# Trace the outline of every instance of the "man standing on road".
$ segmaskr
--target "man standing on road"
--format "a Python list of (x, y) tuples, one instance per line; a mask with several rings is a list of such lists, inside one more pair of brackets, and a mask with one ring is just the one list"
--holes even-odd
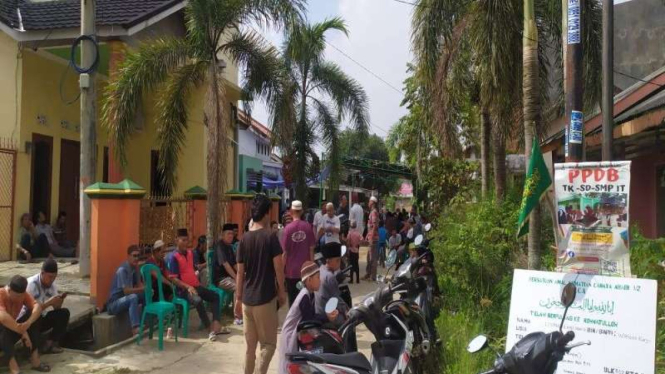
[(364, 213), (363, 209), (358, 202), (357, 196), (353, 205), (350, 211), (350, 220), (355, 221), (357, 226), (356, 229), (362, 236), (365, 228), (364, 219)]
[[(236, 315), (243, 314), (246, 351), (244, 369), (244, 374), (266, 374), (275, 351), (277, 342), (278, 315), (277, 310), (287, 302), (287, 297), (285, 289), (284, 267), (281, 246), (277, 237), (270, 229), (269, 225), (270, 221), (269, 212), (272, 201), (264, 194), (257, 194), (252, 203), (251, 212), (253, 223), (249, 231), (244, 234), (238, 248), (237, 257), (238, 272), (237, 274), (235, 310)], [(261, 346), (260, 357), (256, 359), (256, 349), (259, 342)]]
[(314, 261), (314, 249), (316, 245), (316, 237), (310, 224), (302, 219), (303, 209), (302, 201), (294, 200), (291, 205), (291, 216), (293, 221), (284, 228), (281, 243), (284, 253), (283, 258), (285, 265), (285, 272), (286, 284), (289, 300), (289, 307), (293, 304), (300, 291), (296, 287), (301, 280), (301, 269), (303, 264), (307, 261)]
[(378, 199), (374, 196), (371, 196), (369, 203), (369, 207), (370, 211), (368, 220), (367, 233), (366, 239), (369, 244), (369, 250), (367, 256), (367, 273), (364, 279), (370, 280), (376, 280), (377, 265), (378, 259), (378, 244), (379, 236), (378, 232), (379, 226), (379, 214), (377, 208)]
[(347, 236), (349, 229), (350, 218), (349, 213), (350, 215), (350, 210), (348, 204), (348, 200), (346, 194), (342, 194), (340, 198), (340, 205), (337, 210), (337, 216), (340, 217), (341, 225), (341, 232), (342, 236)]
[[(59, 294), (55, 282), (58, 271), (58, 264), (54, 259), (48, 258), (43, 263), (40, 273), (28, 278), (27, 292), (41, 305), (42, 317), (40, 321), (40, 332), (50, 331), (42, 347), (37, 347), (45, 354), (58, 354), (63, 352), (60, 343), (66, 332), (70, 317), (70, 310), (61, 307), (68, 293)], [(53, 310), (46, 312), (51, 307)], [(28, 312), (24, 309), (23, 313)]]
[(333, 203), (328, 203), (326, 207), (327, 214), (321, 218), (321, 225), (319, 228), (319, 235), (325, 238), (325, 244), (332, 242), (341, 243), (339, 233), (340, 235), (341, 226), (340, 219), (335, 215), (335, 211)]

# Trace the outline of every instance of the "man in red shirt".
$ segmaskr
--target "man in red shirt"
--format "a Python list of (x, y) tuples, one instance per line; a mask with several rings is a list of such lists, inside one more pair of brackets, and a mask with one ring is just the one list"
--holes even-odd
[(5, 355), (9, 360), (9, 369), (11, 374), (16, 374), (21, 371), (15, 357), (14, 347), (18, 340), (22, 340), (25, 346), (30, 349), (31, 354), (30, 358), (32, 369), (36, 371), (45, 372), (50, 371), (50, 366), (40, 362), (38, 349), (41, 337), (39, 323), (39, 319), (41, 315), (41, 307), (26, 290), (28, 283), (26, 278), (16, 274), (11, 279), (8, 286), (0, 288), (0, 346)]
[[(179, 229), (177, 235), (176, 244), (177, 248), (170, 260), (173, 273), (177, 278), (176, 284), (179, 288), (180, 296), (188, 299), (190, 304), (194, 305), (203, 325), (210, 330), (209, 337), (210, 341), (215, 341), (218, 334), (229, 334), (230, 332), (226, 327), (222, 327), (220, 318), (219, 297), (217, 293), (212, 291), (201, 285), (197, 274), (197, 270), (194, 261), (194, 254), (192, 250), (187, 248), (189, 242), (187, 229)], [(208, 302), (212, 307), (213, 322), (211, 324), (204, 305), (203, 301)], [(185, 295), (183, 291), (187, 291)]]

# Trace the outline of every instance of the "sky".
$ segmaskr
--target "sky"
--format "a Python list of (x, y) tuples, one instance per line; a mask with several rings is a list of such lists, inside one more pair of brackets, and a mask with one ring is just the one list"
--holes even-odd
[[(348, 38), (342, 33), (334, 31), (327, 34), (328, 46), (325, 53), (327, 59), (336, 63), (349, 75), (357, 80), (364, 88), (369, 98), (370, 132), (385, 138), (392, 125), (408, 111), (400, 106), (403, 94), (396, 92), (394, 88), (401, 90), (406, 76), (406, 65), (413, 60), (410, 48), (410, 23), (413, 7), (395, 0), (309, 0), (307, 19), (311, 22), (320, 22), (327, 18), (338, 16), (346, 21), (349, 32)], [(262, 103), (254, 103), (252, 116), (268, 126), (268, 113)], [(256, 29), (276, 46), (281, 46), (282, 37), (281, 33), (268, 29)], [(633, 0), (614, 0), (615, 4)], [(381, 82), (374, 74), (388, 83)]]
[[(403, 95), (389, 86), (401, 90), (406, 76), (406, 64), (412, 60), (410, 48), (410, 23), (412, 6), (391, 0), (309, 0), (308, 11), (308, 20), (313, 23), (322, 21), (327, 18), (339, 16), (346, 21), (349, 32), (348, 38), (342, 32), (332, 31), (326, 34), (329, 44), (325, 52), (326, 59), (336, 63), (349, 75), (358, 81), (364, 88), (369, 98), (370, 132), (385, 138), (391, 126), (408, 111), (400, 105)], [(255, 103), (251, 115), (268, 126), (268, 114), (262, 103)], [(282, 36), (278, 31), (256, 29), (277, 46), (281, 46)], [(390, 84), (386, 84), (351, 60), (351, 58)]]

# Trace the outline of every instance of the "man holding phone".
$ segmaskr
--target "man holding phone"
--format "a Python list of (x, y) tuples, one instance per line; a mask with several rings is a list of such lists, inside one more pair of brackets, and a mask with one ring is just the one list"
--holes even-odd
[[(67, 293), (59, 293), (55, 283), (58, 271), (58, 264), (54, 259), (48, 258), (44, 262), (40, 273), (28, 278), (28, 282), (27, 291), (41, 307), (42, 315), (40, 323), (40, 328), (41, 332), (51, 331), (42, 346), (38, 347), (43, 354), (57, 354), (63, 352), (60, 343), (66, 332), (70, 317), (70, 313), (68, 309), (62, 307)], [(50, 307), (53, 310), (47, 311)]]

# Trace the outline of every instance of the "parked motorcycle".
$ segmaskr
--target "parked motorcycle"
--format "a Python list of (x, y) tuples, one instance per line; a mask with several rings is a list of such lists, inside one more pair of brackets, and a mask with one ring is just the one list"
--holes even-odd
[[(576, 286), (572, 283), (568, 283), (562, 291), (561, 302), (565, 309), (559, 330), (548, 334), (541, 332), (536, 332), (529, 334), (520, 340), (508, 353), (501, 355), (495, 352), (497, 357), (494, 364), (494, 368), (482, 374), (553, 374), (562, 358), (573, 349), (585, 345), (591, 345), (589, 341), (568, 345), (575, 337), (574, 332), (570, 331), (564, 334), (562, 331), (567, 312), (574, 301), (576, 296)], [(481, 335), (470, 341), (467, 350), (471, 353), (475, 353), (489, 347), (487, 336)]]
[(375, 341), (371, 346), (371, 361), (359, 352), (340, 354), (318, 354), (302, 352), (287, 355), (289, 360), (288, 369), (290, 374), (368, 374), (372, 373), (403, 374), (420, 374), (416, 360), (413, 360), (414, 332), (410, 329), (407, 321), (411, 318), (408, 308), (404, 308), (406, 300), (393, 300), (393, 295), (406, 291), (408, 285), (402, 284), (395, 287), (391, 285), (383, 286), (364, 299), (362, 303), (350, 310), (347, 321), (339, 328), (342, 340), (360, 324), (364, 324), (370, 332), (374, 335)]

